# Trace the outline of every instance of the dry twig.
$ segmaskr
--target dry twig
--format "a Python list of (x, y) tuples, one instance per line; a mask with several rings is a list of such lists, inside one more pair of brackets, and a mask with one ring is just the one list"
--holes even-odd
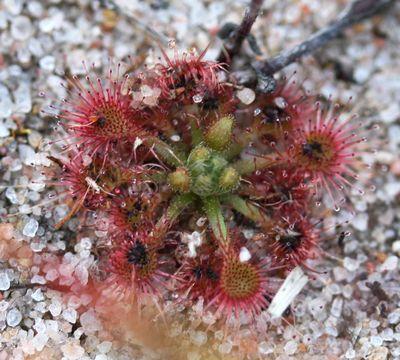
[(243, 19), (241, 23), (237, 28), (233, 30), (227, 41), (223, 46), (223, 48), (218, 58), (218, 61), (226, 63), (231, 63), (233, 59), (239, 52), (244, 41), (248, 36), (255, 21), (260, 12), (261, 7), (263, 3), (263, 0), (251, 0), (249, 7), (246, 11)]
[(389, 6), (394, 4), (395, 0), (353, 0), (349, 5), (338, 17), (331, 25), (317, 32), (305, 41), (292, 49), (283, 52), (272, 58), (262, 61), (255, 61), (253, 64), (257, 72), (266, 76), (270, 76), (279, 71), (285, 67), (301, 58), (302, 56), (310, 54), (322, 47), (332, 40), (339, 37), (344, 31), (347, 28), (366, 19), (370, 18), (388, 8)]

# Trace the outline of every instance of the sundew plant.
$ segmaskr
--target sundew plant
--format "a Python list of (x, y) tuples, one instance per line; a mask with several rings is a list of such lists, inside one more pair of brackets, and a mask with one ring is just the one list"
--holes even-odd
[[(98, 299), (110, 298), (112, 303), (134, 306), (141, 312), (154, 305), (161, 316), (175, 306), (183, 313), (201, 301), (205, 312), (209, 312), (221, 324), (253, 324), (260, 314), (269, 309), (282, 284), (297, 268), (314, 275), (320, 272), (309, 260), (324, 260), (326, 243), (345, 236), (343, 229), (326, 230), (323, 221), (344, 207), (349, 207), (349, 193), (364, 194), (357, 181), (364, 166), (362, 156), (368, 147), (367, 138), (362, 134), (363, 120), (346, 112), (330, 100), (307, 93), (293, 75), (273, 78), (273, 74), (295, 59), (321, 45), (331, 31), (336, 36), (347, 26), (373, 14), (381, 8), (357, 9), (362, 2), (358, 0), (338, 22), (313, 40), (287, 54), (267, 62), (253, 62), (259, 83), (255, 85), (245, 85), (232, 75), (233, 60), (248, 35), (262, 2), (254, 1), (241, 26), (227, 26), (219, 35), (228, 41), (218, 61), (206, 60), (207, 50), (200, 52), (161, 48), (162, 56), (155, 65), (134, 69), (117, 64), (111, 65), (106, 75), (96, 75), (91, 67), (86, 67), (86, 76), (66, 78), (67, 97), (51, 107), (64, 133), (62, 148), (57, 156), (52, 156), (54, 182), (61, 200), (69, 206), (69, 213), (54, 226), (60, 230), (72, 219), (79, 219), (82, 228), (89, 228), (104, 235), (93, 244), (94, 261), (84, 281), (78, 283), (61, 276), (52, 285), (58, 289), (70, 288), (74, 293), (95, 291)], [(285, 304), (279, 316), (290, 303), (288, 292), (279, 296)], [(50, 256), (42, 271), (51, 271), (54, 263)]]
[(83, 80), (74, 77), (68, 81), (69, 97), (62, 102), (58, 117), (67, 134), (67, 145), (61, 155), (52, 159), (58, 168), (56, 185), (60, 185), (71, 204), (69, 214), (54, 226), (60, 229), (72, 216), (96, 216), (95, 230), (107, 231), (107, 240), (98, 254), (97, 265), (106, 275), (101, 280), (94, 275), (93, 280), (108, 284), (120, 300), (144, 305), (150, 296), (162, 306), (163, 298), (175, 298), (177, 303), (191, 305), (201, 297), (206, 307), (222, 318), (247, 316), (250, 320), (268, 307), (282, 280), (297, 266), (307, 267), (307, 260), (319, 257), (325, 236), (320, 221), (325, 213), (323, 198), (337, 210), (344, 203), (347, 190), (353, 187), (359, 168), (360, 146), (366, 139), (359, 136), (356, 130), (359, 124), (352, 116), (342, 117), (336, 105), (317, 101), (314, 96), (307, 95), (293, 79), (278, 81), (274, 89), (266, 93), (239, 86), (228, 80), (224, 63), (204, 60), (205, 52), (197, 54), (193, 51), (180, 54), (176, 51), (173, 57), (164, 56), (164, 60), (153, 67), (127, 74), (122, 73), (121, 64), (111, 68), (106, 78), (93, 78), (89, 71)]

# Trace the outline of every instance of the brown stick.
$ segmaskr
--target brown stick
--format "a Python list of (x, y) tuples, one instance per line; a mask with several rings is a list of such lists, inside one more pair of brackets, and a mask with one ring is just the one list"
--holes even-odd
[(330, 41), (340, 36), (344, 31), (347, 28), (366, 19), (370, 18), (386, 9), (395, 3), (395, 0), (353, 0), (331, 25), (315, 33), (308, 39), (299, 45), (287, 51), (285, 51), (272, 58), (262, 61), (255, 61), (253, 65), (257, 72), (265, 76), (270, 76), (304, 56), (312, 53), (318, 49), (324, 46)]
[(228, 64), (232, 62), (233, 58), (238, 54), (242, 46), (243, 42), (249, 34), (254, 23), (259, 13), (264, 0), (251, 0), (249, 7), (246, 11), (243, 19), (241, 23), (233, 32), (230, 36), (228, 40), (223, 46), (223, 48), (218, 58), (218, 62), (223, 62)]

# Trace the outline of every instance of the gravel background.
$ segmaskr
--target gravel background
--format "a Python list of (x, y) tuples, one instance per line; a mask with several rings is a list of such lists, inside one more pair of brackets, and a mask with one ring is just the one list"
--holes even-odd
[[(322, 261), (328, 274), (315, 274), (292, 305), (293, 326), (281, 320), (267, 321), (264, 315), (257, 321), (258, 341), (250, 337), (248, 328), (223, 338), (220, 332), (202, 332), (192, 323), (183, 330), (173, 323), (166, 333), (184, 349), (185, 357), (172, 350), (153, 351), (144, 341), (138, 341), (133, 333), (122, 340), (120, 334), (104, 327), (92, 310), (78, 312), (79, 301), (64, 303), (56, 291), (40, 290), (46, 279), (38, 275), (41, 249), (66, 254), (66, 269), (82, 282), (87, 281), (87, 270), (94, 261), (90, 249), (98, 233), (80, 238), (70, 246), (78, 222), (71, 220), (67, 230), (55, 232), (51, 226), (68, 212), (68, 206), (58, 202), (53, 189), (43, 185), (42, 169), (50, 165), (47, 155), (58, 149), (48, 146), (48, 140), (56, 138), (57, 123), (39, 111), (50, 103), (67, 95), (60, 83), (65, 75), (85, 73), (81, 61), (94, 62), (99, 75), (107, 69), (109, 58), (123, 60), (130, 54), (135, 62), (146, 61), (151, 64), (159, 53), (156, 43), (175, 39), (178, 48), (205, 48), (220, 26), (227, 21), (240, 22), (246, 5), (244, 1), (174, 0), (115, 0), (121, 11), (105, 10), (100, 1), (40, 1), (0, 0), (0, 215), (0, 270), (0, 359), (191, 359), (287, 359), (400, 359), (400, 202), (400, 2), (384, 17), (377, 17), (346, 32), (346, 36), (287, 70), (290, 74), (296, 68), (308, 88), (345, 103), (352, 96), (352, 108), (370, 128), (368, 144), (377, 150), (365, 160), (373, 165), (367, 176), (368, 186), (377, 188), (353, 199), (356, 215), (352, 219), (342, 247), (335, 239), (323, 247), (331, 255)], [(290, 47), (333, 20), (349, 1), (343, 0), (265, 0), (262, 13), (252, 30), (264, 54), (268, 56)], [(215, 58), (219, 52), (220, 41), (214, 40), (206, 57)], [(348, 214), (342, 210), (335, 221), (342, 222)], [(15, 288), (20, 284), (32, 284), (31, 288)], [(247, 43), (243, 50), (251, 55)], [(41, 91), (46, 93), (45, 97), (38, 96)]]

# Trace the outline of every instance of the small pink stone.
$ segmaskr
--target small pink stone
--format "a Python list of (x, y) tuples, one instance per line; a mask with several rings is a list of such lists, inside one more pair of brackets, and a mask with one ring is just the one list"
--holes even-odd
[(391, 172), (396, 175), (400, 175), (400, 160), (398, 160), (394, 161), (391, 165)]
[(4, 224), (0, 224), (0, 241), (9, 241), (13, 238), (14, 234), (14, 228), (12, 224), (2, 223)]

